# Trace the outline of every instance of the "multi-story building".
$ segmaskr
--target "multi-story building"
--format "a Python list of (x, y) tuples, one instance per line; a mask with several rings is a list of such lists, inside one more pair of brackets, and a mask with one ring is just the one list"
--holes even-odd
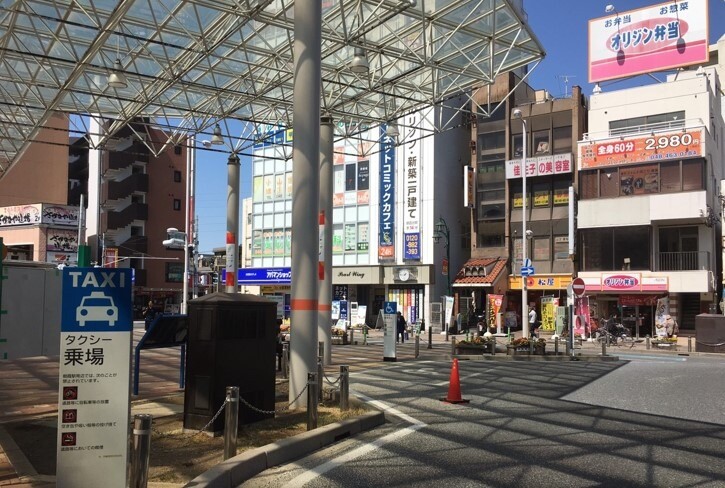
[(723, 146), (722, 86), (716, 65), (678, 71), (663, 83), (591, 95), (588, 131), (578, 144), (579, 160), (578, 246), (579, 274), (586, 283), (593, 317), (620, 316), (642, 335), (654, 333), (655, 306), (669, 307), (669, 313), (679, 322), (681, 331), (693, 331), (696, 314), (715, 310), (718, 283), (721, 279), (721, 238), (720, 215), (722, 210)]
[[(569, 187), (576, 184), (574, 153), (576, 145), (586, 127), (586, 101), (577, 85), (573, 87), (570, 96), (555, 99), (543, 90), (534, 91), (525, 83), (514, 89), (521, 79), (515, 74), (510, 73), (497, 78), (493, 85), (478, 90), (475, 100), (493, 115), (485, 118), (477, 117), (472, 127), (471, 158), (475, 168), (475, 203), (471, 209), (472, 235), (471, 258), (458, 273), (454, 285), (459, 292), (463, 304), (467, 296), (478, 314), (489, 307), (487, 297), (502, 297), (500, 311), (506, 315), (506, 326), (520, 327), (522, 277), (519, 272), (523, 264), (522, 219), (526, 218), (529, 235), (526, 256), (536, 273), (524, 279), (529, 301), (539, 310), (542, 297), (552, 297), (564, 304), (567, 285), (571, 282), (574, 271), (574, 264), (569, 253)], [(523, 167), (527, 174), (526, 216), (523, 215)], [(520, 110), (521, 119), (512, 117), (514, 109)], [(522, 161), (524, 142), (526, 146), (525, 166)], [(524, 121), (526, 125), (526, 141), (524, 141)]]
[[(159, 130), (141, 120), (120, 131), (113, 143), (102, 150), (89, 150), (88, 209), (86, 217), (86, 236), (95, 260), (108, 266), (129, 267), (134, 269), (134, 304), (138, 307), (153, 299), (160, 306), (176, 311), (181, 299), (184, 276), (184, 249), (168, 249), (163, 245), (169, 227), (185, 230), (187, 146), (183, 143), (172, 146), (156, 155), (148, 147), (158, 148), (168, 138), (159, 134)], [(100, 133), (97, 120), (92, 119), (91, 134)]]
[[(432, 117), (439, 115), (434, 108), (399, 119), (400, 135), (394, 139), (385, 135), (385, 127), (371, 129), (359, 139), (337, 140), (334, 146), (333, 175), (333, 198), (332, 272), (333, 300), (365, 307), (367, 323), (373, 323), (384, 301), (395, 301), (410, 322), (427, 317), (429, 302), (441, 302), (441, 296), (450, 294), (443, 268), (457, 269), (468, 254), (468, 221), (463, 211), (463, 167), (467, 162), (468, 146), (463, 129), (452, 130), (433, 136)], [(253, 160), (253, 187), (251, 221), (251, 268), (240, 270), (239, 287), (259, 286), (261, 295), (283, 295), (285, 306), (290, 302), (291, 232), (309, 230), (293, 228), (292, 219), (292, 161), (289, 157), (292, 132), (280, 131), (268, 144), (257, 146)], [(447, 255), (445, 244), (434, 244), (435, 225), (442, 217), (450, 228), (448, 247), (451, 264), (443, 263)]]

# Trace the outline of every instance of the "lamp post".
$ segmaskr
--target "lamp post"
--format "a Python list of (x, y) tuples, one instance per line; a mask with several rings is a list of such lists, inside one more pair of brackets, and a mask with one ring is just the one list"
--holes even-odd
[[(527, 237), (528, 239), (526, 224), (527, 199), (526, 172), (527, 124), (520, 109), (514, 109), (513, 114), (514, 117), (521, 120), (523, 129), (522, 140), (522, 187), (523, 197), (522, 230), (522, 265), (526, 263), (527, 255)], [(521, 277), (522, 325), (522, 331), (523, 337), (530, 337), (528, 317), (528, 303), (526, 278), (522, 273)]]
[[(450, 233), (449, 228), (445, 220), (440, 216), (435, 226), (433, 237), (435, 243), (439, 242), (441, 238), (445, 239), (444, 244), (446, 252), (446, 256), (447, 270), (446, 274), (447, 278), (447, 296), (451, 296), (450, 262)], [(446, 336), (445, 340), (449, 341), (449, 327), (445, 327)]]

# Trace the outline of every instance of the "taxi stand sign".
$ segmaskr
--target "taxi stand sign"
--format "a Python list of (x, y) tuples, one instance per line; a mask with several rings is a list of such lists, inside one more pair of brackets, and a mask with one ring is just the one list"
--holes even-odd
[(57, 459), (57, 486), (90, 487), (125, 487), (127, 475), (128, 432), (130, 421), (130, 366), (132, 330), (133, 326), (131, 293), (132, 273), (130, 268), (64, 268), (63, 274), (59, 384)]

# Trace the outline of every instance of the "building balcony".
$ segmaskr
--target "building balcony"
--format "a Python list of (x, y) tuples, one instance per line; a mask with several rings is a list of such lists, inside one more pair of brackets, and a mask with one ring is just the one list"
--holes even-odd
[(147, 174), (133, 174), (120, 181), (108, 181), (108, 199), (113, 200), (122, 199), (129, 196), (135, 192), (148, 192), (149, 184), (149, 178)]
[(140, 203), (133, 203), (119, 212), (114, 211), (108, 212), (107, 226), (109, 230), (114, 230), (123, 228), (130, 224), (136, 220), (140, 220), (144, 221), (148, 219), (148, 205)]
[(655, 271), (685, 271), (708, 270), (710, 265), (710, 253), (707, 251), (695, 251), (691, 252), (661, 252), (657, 254), (656, 265)]

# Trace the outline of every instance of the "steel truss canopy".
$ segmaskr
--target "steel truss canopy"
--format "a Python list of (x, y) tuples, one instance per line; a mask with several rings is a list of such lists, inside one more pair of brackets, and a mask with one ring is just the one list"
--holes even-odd
[[(71, 133), (88, 139), (89, 146), (111, 148), (120, 129), (140, 120), (162, 129), (169, 139), (149, 148), (155, 154), (192, 134), (209, 140), (217, 123), (223, 128), (228, 151), (241, 152), (269, 133), (269, 127), (293, 127), (294, 29), (294, 0), (0, 0), (0, 176), (15, 163), (31, 141), (36, 141), (53, 114), (62, 113), (69, 121)], [(334, 117), (338, 137), (347, 137), (419, 109), (457, 99), (455, 109), (464, 114), (473, 112), (471, 88), (490, 84), (498, 74), (535, 64), (545, 53), (526, 23), (520, 0), (322, 0), (322, 113)], [(351, 59), (363, 50), (370, 68), (362, 73), (351, 70)], [(235, 136), (226, 121), (235, 119), (257, 128)], [(88, 134), (90, 116), (104, 119), (103, 134)], [(126, 80), (109, 86), (109, 76)], [(475, 111), (485, 114), (484, 106)]]

